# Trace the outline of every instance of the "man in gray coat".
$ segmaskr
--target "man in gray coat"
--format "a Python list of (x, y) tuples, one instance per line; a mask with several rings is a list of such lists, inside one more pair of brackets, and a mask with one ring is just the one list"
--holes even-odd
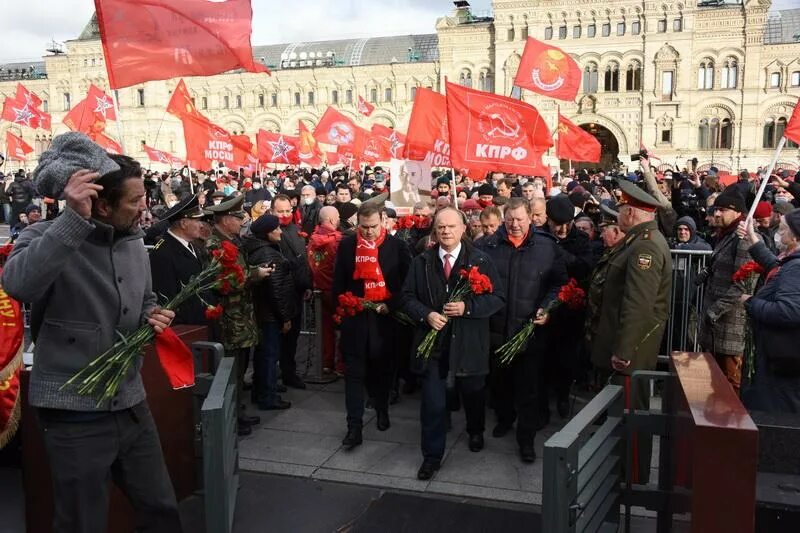
[(127, 375), (113, 398), (98, 405), (95, 397), (80, 395), (75, 388), (63, 386), (69, 379), (117, 342), (119, 334), (128, 334), (149, 323), (158, 334), (169, 325), (175, 313), (157, 308), (139, 222), (146, 205), (140, 164), (128, 157), (108, 154), (82, 134), (70, 133), (57, 137), (42, 157), (34, 175), (39, 194), (66, 200), (65, 212), (55, 220), (36, 223), (22, 232), (3, 271), (3, 287), (13, 298), (32, 305), (31, 330), (35, 341), (34, 362), (30, 380), (29, 403), (36, 408), (52, 476), (54, 503), (54, 532), (89, 533), (107, 530), (108, 480), (112, 478), (128, 497), (135, 511), (138, 531), (173, 532), (182, 530), (174, 491), (165, 465), (155, 424), (148, 407), (140, 374), (141, 358)]

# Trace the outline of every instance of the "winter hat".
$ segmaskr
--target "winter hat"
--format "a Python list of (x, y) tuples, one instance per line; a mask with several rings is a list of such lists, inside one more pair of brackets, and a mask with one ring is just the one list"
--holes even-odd
[(773, 210), (772, 203), (765, 201), (760, 201), (757, 205), (756, 209), (754, 212), (754, 218), (756, 219), (769, 218), (772, 214)]
[(490, 195), (495, 196), (496, 192), (494, 188), (491, 184), (487, 183), (483, 183), (478, 189), (478, 195), (481, 196)]
[(547, 218), (556, 224), (563, 224), (573, 221), (575, 212), (573, 204), (567, 195), (560, 195), (547, 202), (546, 209)]
[(95, 143), (87, 135), (76, 132), (69, 132), (55, 137), (49, 149), (40, 156), (39, 163), (34, 172), (34, 180), (38, 193), (44, 196), (57, 199), (61, 197), (68, 181), (75, 172), (82, 169), (87, 169), (98, 172), (102, 176), (121, 170), (119, 165), (110, 158), (105, 150)]
[(714, 202), (714, 208), (727, 208), (743, 214), (746, 210), (745, 201), (735, 186), (730, 186), (720, 193)]
[(270, 214), (263, 214), (250, 224), (250, 230), (256, 237), (264, 237), (271, 232), (278, 228), (280, 224), (277, 216)]

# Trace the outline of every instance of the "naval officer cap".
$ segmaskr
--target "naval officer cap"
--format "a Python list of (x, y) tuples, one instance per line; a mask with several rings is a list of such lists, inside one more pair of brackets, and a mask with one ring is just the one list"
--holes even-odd
[(200, 208), (198, 196), (194, 194), (175, 205), (162, 215), (161, 220), (170, 220), (170, 223), (175, 223), (186, 218), (199, 220), (204, 218), (206, 216), (203, 210)]

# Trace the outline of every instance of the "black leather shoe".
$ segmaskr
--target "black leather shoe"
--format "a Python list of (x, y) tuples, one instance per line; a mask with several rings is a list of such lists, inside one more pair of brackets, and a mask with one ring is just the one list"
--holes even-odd
[(238, 417), (238, 422), (240, 426), (245, 425), (255, 425), (260, 423), (261, 419), (257, 416), (252, 416), (243, 414)]
[(291, 376), (283, 380), (284, 386), (299, 389), (306, 389), (306, 385), (302, 379), (295, 375), (296, 376)]
[(417, 478), (424, 481), (429, 480), (434, 476), (435, 472), (439, 470), (440, 466), (440, 462), (431, 460), (424, 460), (424, 461), (418, 471)]
[(376, 426), (379, 431), (385, 431), (389, 429), (391, 425), (388, 413), (388, 411), (378, 411), (377, 414)]
[(557, 403), (557, 411), (561, 419), (566, 419), (570, 417), (570, 405), (568, 400), (558, 400)]
[(257, 409), (265, 411), (278, 410), (283, 410), (287, 409), (291, 407), (291, 402), (282, 400), (278, 400), (276, 404), (270, 405), (259, 405)]
[(507, 434), (512, 428), (513, 426), (502, 423), (498, 423), (494, 428), (492, 432), (492, 436), (496, 438), (501, 438)]
[(239, 425), (238, 428), (238, 435), (241, 436), (247, 436), (251, 434), (252, 432), (252, 427), (249, 425)]
[(520, 454), (521, 460), (525, 463), (531, 463), (535, 462), (536, 456), (535, 450), (533, 444), (527, 445), (520, 445)]
[(362, 444), (363, 441), (362, 436), (362, 432), (361, 428), (349, 428), (347, 434), (342, 442), (342, 446), (347, 450), (351, 450), (356, 447)]
[(482, 434), (473, 434), (469, 435), (469, 439), (468, 444), (470, 451), (477, 452), (481, 451), (484, 447), (484, 439)]

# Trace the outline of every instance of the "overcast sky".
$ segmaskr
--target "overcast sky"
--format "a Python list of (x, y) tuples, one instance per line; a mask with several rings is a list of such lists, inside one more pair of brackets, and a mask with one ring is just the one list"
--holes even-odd
[[(453, 5), (451, 1), (441, 0), (340, 0), (336, 2), (329, 0), (253, 0), (254, 22), (252, 44), (259, 45), (358, 37), (428, 33), (434, 33), (436, 18), (451, 13)], [(9, 62), (39, 60), (45, 53), (46, 44), (52, 39), (62, 42), (77, 37), (93, 13), (95, 3), (91, 0), (19, 0), (6, 2), (0, 20), (0, 33), (3, 37), (3, 45), (0, 49), (0, 62)], [(469, 0), (475, 12), (490, 10), (491, 0)], [(773, 0), (773, 7), (785, 9), (797, 6), (799, 0)]]

